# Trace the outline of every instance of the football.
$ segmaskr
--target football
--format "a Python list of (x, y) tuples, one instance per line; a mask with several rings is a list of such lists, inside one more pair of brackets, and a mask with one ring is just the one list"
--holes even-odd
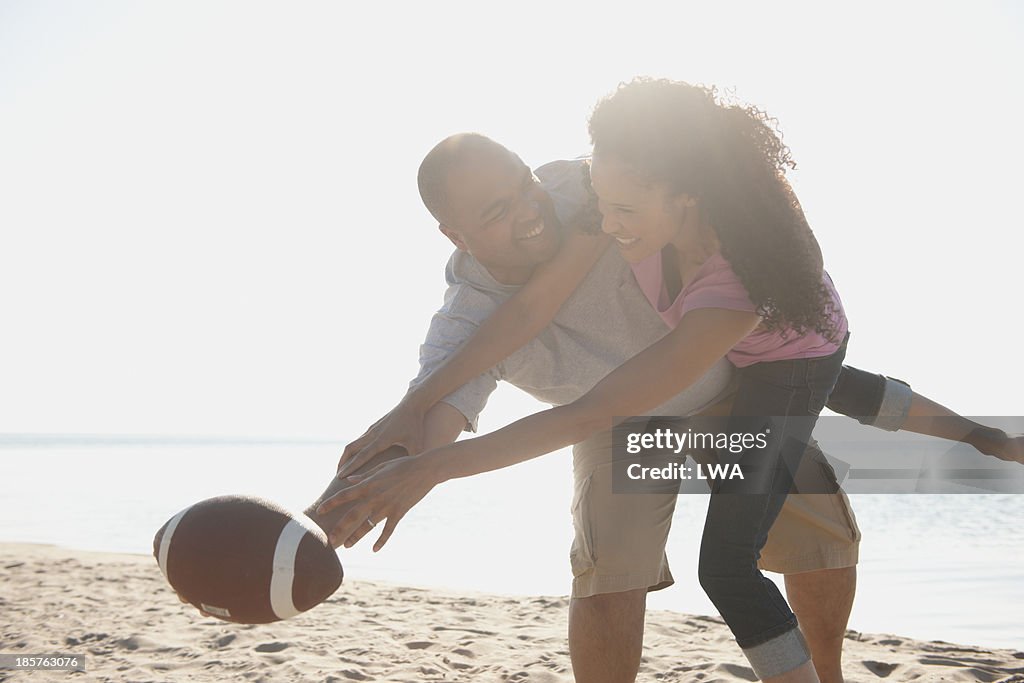
[(325, 533), (305, 514), (293, 514), (281, 506), (256, 497), (235, 495), (207, 499), (182, 510), (163, 525), (154, 537), (154, 554), (161, 570), (174, 590), (185, 600), (201, 610), (227, 621), (249, 624), (268, 623), (288, 618), (312, 608), (334, 593), (342, 582), (343, 572), (340, 562)]

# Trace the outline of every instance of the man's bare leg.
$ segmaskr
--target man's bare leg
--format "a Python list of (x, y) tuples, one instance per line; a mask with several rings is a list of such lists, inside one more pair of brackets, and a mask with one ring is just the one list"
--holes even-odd
[(569, 650), (576, 683), (634, 683), (639, 668), (642, 650), (647, 589), (638, 589), (624, 592), (601, 594), (583, 598), (574, 598), (570, 601), (569, 616)]
[(842, 646), (856, 590), (856, 567), (848, 567), (790, 574), (785, 576), (785, 584), (789, 603), (797, 617), (802, 632), (810, 649), (814, 666), (821, 683), (842, 683)]

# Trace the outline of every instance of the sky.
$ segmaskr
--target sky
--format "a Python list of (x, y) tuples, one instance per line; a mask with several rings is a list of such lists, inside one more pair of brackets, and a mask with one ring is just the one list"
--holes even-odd
[[(791, 177), (851, 318), (850, 364), (909, 380), (917, 390), (970, 415), (1024, 415), (1019, 383), (1021, 216), (1024, 93), (1023, 14), (1012, 2), (936, 3), (663, 3), (594, 7), (592, 3), (455, 3), (67, 2), (0, 0), (0, 433), (106, 433), (353, 438), (399, 399), (417, 368), (417, 348), (444, 292), (443, 267), (452, 248), (420, 205), (414, 181), (420, 159), (440, 138), (474, 129), (501, 141), (533, 165), (588, 152), (586, 119), (595, 102), (621, 82), (645, 74), (719, 86), (775, 115), (799, 167)], [(480, 426), (488, 431), (541, 405), (506, 387), (495, 395)]]

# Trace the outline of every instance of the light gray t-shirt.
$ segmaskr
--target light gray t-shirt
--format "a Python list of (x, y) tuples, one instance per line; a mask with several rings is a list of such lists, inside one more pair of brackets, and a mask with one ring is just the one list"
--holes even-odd
[[(467, 417), (467, 429), (475, 432), (479, 415), (499, 380), (508, 381), (546, 404), (563, 405), (576, 400), (614, 369), (664, 336), (670, 330), (643, 295), (628, 264), (615, 249), (608, 249), (545, 329), (540, 334), (501, 363), (443, 399)], [(433, 316), (425, 341), (420, 348), (420, 372), (411, 384), (418, 384), (455, 351), (498, 306), (518, 290), (518, 286), (500, 284), (468, 253), (458, 250), (450, 257), (445, 273), (448, 286), (441, 309)], [(690, 415), (710, 405), (727, 390), (734, 368), (723, 358), (689, 388), (651, 412), (657, 415)], [(537, 169), (536, 174), (553, 199), (560, 219), (564, 221), (580, 207), (586, 196), (582, 183), (582, 161), (556, 161)]]

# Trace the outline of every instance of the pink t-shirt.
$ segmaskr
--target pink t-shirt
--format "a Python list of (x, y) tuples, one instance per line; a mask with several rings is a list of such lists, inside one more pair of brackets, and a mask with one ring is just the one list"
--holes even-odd
[[(675, 328), (687, 311), (703, 308), (720, 308), (743, 311), (756, 312), (756, 308), (743, 285), (727, 261), (719, 254), (713, 255), (699, 268), (695, 276), (680, 292), (674, 301), (668, 301), (668, 294), (663, 282), (661, 251), (631, 266), (635, 277), (646, 297), (669, 326)], [(761, 362), (829, 356), (837, 350), (840, 345), (813, 331), (798, 335), (791, 330), (766, 331), (759, 327), (730, 350), (726, 357), (737, 367), (744, 367)], [(848, 326), (841, 301), (829, 277), (823, 274), (823, 281), (832, 298), (832, 319), (836, 323), (837, 337), (841, 340), (845, 336)]]

